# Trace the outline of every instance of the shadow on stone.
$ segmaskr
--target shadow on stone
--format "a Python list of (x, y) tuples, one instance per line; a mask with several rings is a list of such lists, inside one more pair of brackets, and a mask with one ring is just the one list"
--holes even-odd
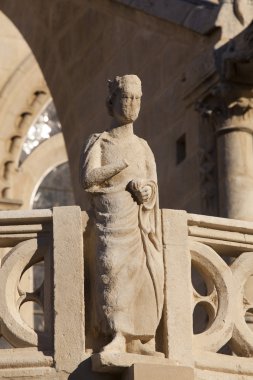
[(85, 379), (94, 380), (121, 380), (122, 376), (121, 374), (105, 374), (99, 373), (92, 371), (91, 360), (91, 358), (89, 358), (85, 360), (76, 368), (76, 370), (69, 375), (68, 380), (81, 380)]

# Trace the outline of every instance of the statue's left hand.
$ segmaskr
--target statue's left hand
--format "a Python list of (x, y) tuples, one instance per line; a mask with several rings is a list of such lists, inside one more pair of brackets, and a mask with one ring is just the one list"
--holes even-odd
[(137, 196), (140, 203), (144, 203), (148, 201), (150, 198), (152, 194), (152, 190), (150, 186), (147, 185), (147, 186), (142, 187), (141, 189), (137, 191), (138, 195), (136, 193), (136, 197)]
[(142, 181), (140, 180), (134, 180), (130, 182), (129, 187), (130, 191), (132, 192), (136, 199), (137, 199), (138, 203), (142, 204), (148, 201), (150, 198), (152, 194), (152, 190), (151, 186), (147, 185), (142, 185)]

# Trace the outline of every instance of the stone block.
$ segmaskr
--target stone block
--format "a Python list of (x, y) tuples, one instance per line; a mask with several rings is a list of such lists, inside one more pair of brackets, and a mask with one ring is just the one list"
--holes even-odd
[[(174, 210), (162, 210), (162, 226), (164, 253), (165, 277), (165, 301), (164, 310), (166, 331), (165, 335), (166, 355), (182, 365), (192, 366), (192, 319), (191, 312), (192, 308), (191, 303), (191, 293), (190, 289), (191, 280), (190, 276), (191, 270), (191, 259), (189, 253), (187, 237), (187, 215), (184, 211)], [(171, 310), (177, 310), (177, 313), (171, 313)], [(181, 318), (176, 317), (180, 314)], [(173, 287), (169, 286), (173, 283)]]
[(82, 224), (81, 213), (79, 207), (74, 206), (72, 207), (57, 207), (53, 209), (54, 243), (54, 302), (55, 314), (54, 343), (55, 353), (54, 357), (56, 370), (61, 370), (69, 372), (73, 371), (80, 363), (84, 358), (85, 347), (84, 326), (84, 291), (83, 287), (84, 281), (84, 268), (83, 259)]
[(141, 364), (139, 363), (134, 365), (124, 372), (123, 380), (155, 380), (153, 379), (160, 380), (173, 380), (177, 379), (184, 380), (194, 380), (194, 372), (193, 368), (188, 367), (174, 366), (161, 365), (153, 364)]
[[(151, 367), (152, 366), (169, 368), (169, 365), (174, 363), (168, 359), (161, 357), (126, 353), (112, 352), (100, 352), (102, 353), (95, 354), (91, 356), (92, 363), (92, 367), (93, 371), (99, 372), (116, 373), (122, 372), (127, 368), (134, 368), (138, 365), (140, 365), (140, 368), (145, 368), (146, 365), (151, 365), (148, 363), (152, 363)], [(129, 380), (133, 378), (130, 376)]]

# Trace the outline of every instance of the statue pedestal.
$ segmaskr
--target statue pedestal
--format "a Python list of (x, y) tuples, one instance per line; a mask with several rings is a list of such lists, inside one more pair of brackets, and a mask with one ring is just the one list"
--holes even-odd
[(92, 370), (97, 372), (112, 373), (119, 373), (129, 369), (136, 366), (136, 365), (140, 365), (140, 368), (145, 368), (146, 365), (157, 366), (157, 367), (161, 366), (167, 368), (171, 366), (175, 367), (176, 363), (171, 360), (161, 357), (142, 355), (138, 354), (109, 352), (102, 352), (97, 354), (93, 354), (91, 358), (92, 362)]
[(138, 363), (133, 365), (128, 369), (124, 372), (122, 380), (152, 380), (156, 379), (163, 380), (173, 380), (177, 379), (184, 380), (194, 380), (194, 372), (193, 368), (173, 365), (169, 365), (147, 364)]

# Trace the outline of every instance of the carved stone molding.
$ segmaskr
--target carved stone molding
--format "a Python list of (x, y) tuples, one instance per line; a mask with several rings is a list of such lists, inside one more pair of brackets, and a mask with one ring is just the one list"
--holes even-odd
[(171, 23), (176, 24), (194, 31), (200, 34), (205, 34), (210, 32), (214, 28), (215, 22), (219, 13), (220, 6), (212, 1), (198, 0), (195, 2), (171, 0), (149, 1), (151, 0), (113, 0), (116, 2), (143, 12), (170, 22)]
[(203, 296), (193, 289), (193, 301), (194, 307), (201, 303), (205, 308), (209, 317), (209, 322), (206, 330), (202, 334), (194, 335), (194, 349), (201, 349), (216, 352), (228, 342), (236, 354), (240, 356), (252, 357), (253, 351), (253, 335), (246, 324), (245, 317), (245, 313), (252, 308), (252, 302), (245, 298), (245, 284), (253, 272), (252, 265), (252, 252), (244, 252), (238, 258), (234, 260), (231, 266), (227, 265), (217, 252), (207, 245), (197, 242), (191, 242), (190, 247), (192, 259), (192, 263), (198, 270), (201, 274), (205, 282), (209, 284), (207, 295)]
[(212, 117), (215, 127), (216, 132), (219, 134), (232, 131), (230, 130), (243, 130), (253, 134), (253, 126), (251, 121), (253, 120), (253, 87), (248, 85), (241, 85), (229, 83), (220, 83), (219, 85), (212, 89), (208, 95), (201, 101), (197, 105), (197, 110), (205, 117)]
[(22, 200), (18, 199), (10, 199), (0, 198), (0, 209), (3, 210), (15, 210), (21, 208), (23, 204)]
[(240, 33), (252, 22), (253, 18), (253, 2), (249, 0), (219, 0), (219, 11), (216, 19), (215, 26), (221, 28), (221, 37), (217, 45), (220, 46), (224, 44), (224, 42), (236, 36)]
[[(223, 80), (230, 81), (243, 84), (253, 85), (253, 23), (244, 30), (244, 31), (234, 38), (229, 41), (226, 46), (216, 50), (215, 55), (217, 66), (220, 72), (220, 75)], [(253, 1), (252, 6), (253, 8)]]

